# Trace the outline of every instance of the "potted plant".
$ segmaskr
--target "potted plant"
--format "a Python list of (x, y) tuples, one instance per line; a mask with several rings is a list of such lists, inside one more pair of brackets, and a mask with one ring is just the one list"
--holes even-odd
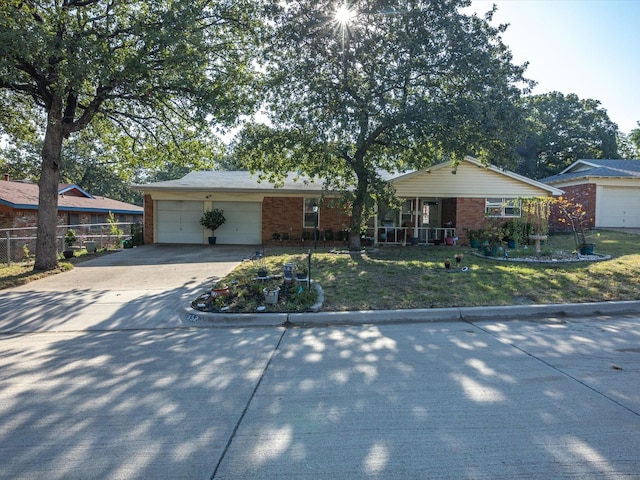
[(302, 264), (298, 264), (296, 267), (296, 279), (299, 280), (306, 280), (308, 276), (308, 269), (306, 265)]
[(257, 260), (257, 275), (258, 279), (263, 280), (267, 279), (268, 275), (266, 264), (264, 257), (259, 257)]
[(476, 249), (480, 247), (480, 243), (484, 236), (484, 230), (478, 229), (466, 229), (467, 234), (470, 244), (471, 248), (475, 248)]
[(212, 236), (208, 237), (209, 241), (209, 244), (216, 244), (216, 238), (214, 235), (215, 230), (224, 224), (226, 220), (223, 214), (223, 210), (219, 209), (213, 209), (211, 210), (205, 211), (200, 221), (201, 225), (207, 229), (211, 230)]
[(508, 248), (515, 249), (521, 241), (522, 231), (522, 227), (520, 223), (517, 219), (507, 221), (504, 225), (504, 230), (506, 238)]
[(278, 299), (280, 288), (278, 287), (273, 288), (265, 287), (264, 289), (263, 287), (263, 292), (265, 299), (265, 303), (270, 304), (274, 304), (278, 303)]
[(74, 230), (69, 228), (65, 233), (64, 242), (66, 248), (63, 252), (64, 257), (68, 259), (73, 257), (74, 253), (72, 249), (73, 244), (76, 242), (77, 238)]

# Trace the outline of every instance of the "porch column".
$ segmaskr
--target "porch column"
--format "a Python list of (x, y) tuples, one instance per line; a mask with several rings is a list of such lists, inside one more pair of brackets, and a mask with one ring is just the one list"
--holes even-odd
[(374, 218), (374, 225), (373, 240), (373, 244), (376, 245), (378, 244), (378, 239), (377, 241), (378, 235), (378, 206), (377, 202), (374, 206), (374, 213), (375, 211)]

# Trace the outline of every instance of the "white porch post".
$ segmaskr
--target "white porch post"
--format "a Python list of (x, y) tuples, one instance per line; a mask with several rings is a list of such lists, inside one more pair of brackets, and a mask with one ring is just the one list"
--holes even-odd
[(378, 243), (378, 239), (377, 241), (378, 235), (377, 233), (378, 229), (378, 207), (377, 202), (374, 206), (374, 213), (375, 211), (374, 220), (373, 243), (375, 245), (379, 244)]

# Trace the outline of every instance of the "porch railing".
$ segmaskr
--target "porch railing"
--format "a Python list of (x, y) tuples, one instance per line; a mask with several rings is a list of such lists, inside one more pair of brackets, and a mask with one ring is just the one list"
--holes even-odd
[(445, 243), (445, 238), (456, 238), (456, 229), (452, 227), (438, 228), (440, 227), (378, 227), (375, 235), (374, 242), (382, 244), (408, 244), (417, 241), (418, 244), (434, 244)]

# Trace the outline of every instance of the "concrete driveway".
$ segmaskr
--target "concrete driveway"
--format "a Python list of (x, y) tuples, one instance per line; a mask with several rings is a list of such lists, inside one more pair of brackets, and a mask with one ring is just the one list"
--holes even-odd
[(0, 291), (0, 332), (138, 329), (177, 327), (183, 325), (179, 313), (196, 293), (228, 273), (245, 258), (251, 256), (259, 247), (254, 246), (147, 245), (120, 251), (78, 264), (72, 271), (48, 277), (16, 288)]

